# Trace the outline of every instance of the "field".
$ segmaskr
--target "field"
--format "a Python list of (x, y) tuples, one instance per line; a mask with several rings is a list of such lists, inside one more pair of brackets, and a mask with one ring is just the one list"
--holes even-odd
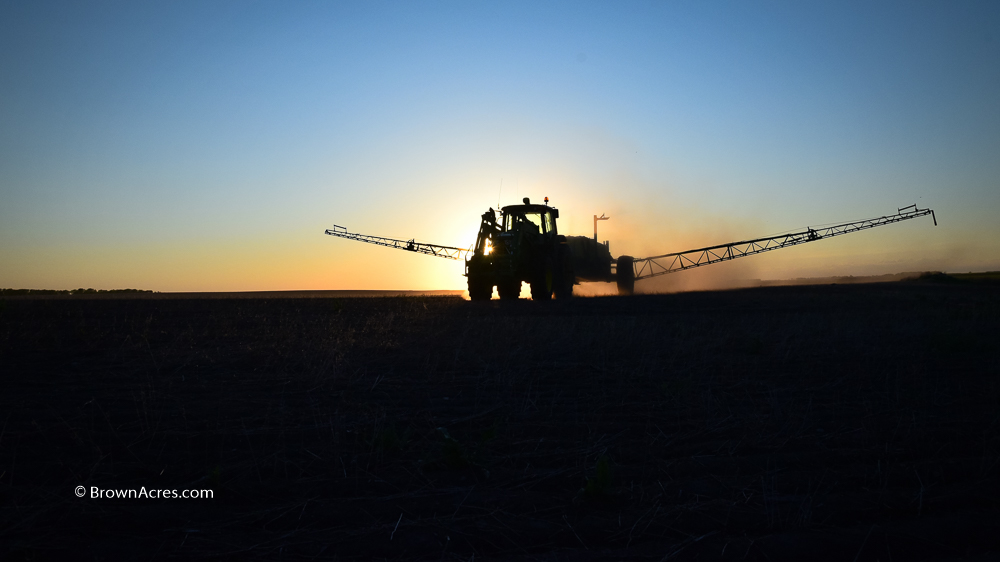
[[(458, 560), (991, 560), (1000, 556), (1000, 327), (1000, 285), (950, 279), (894, 283), (756, 288), (735, 291), (576, 299), (565, 302), (468, 302), (456, 297), (298, 298), (7, 297), (0, 307), (0, 559), (289, 559), (364, 558)], [(212, 490), (212, 499), (92, 498), (91, 489)]]

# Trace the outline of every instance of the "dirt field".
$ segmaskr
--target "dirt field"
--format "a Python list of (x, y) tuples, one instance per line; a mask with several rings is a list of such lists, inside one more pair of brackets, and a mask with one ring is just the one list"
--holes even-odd
[[(360, 558), (598, 560), (993, 560), (1000, 556), (1000, 285), (955, 282), (787, 287), (554, 302), (472, 303), (455, 297), (170, 299), (8, 298), (0, 303), (0, 559), (159, 559), (163, 558), (270, 559)], [(91, 498), (91, 490), (212, 490), (213, 499)]]

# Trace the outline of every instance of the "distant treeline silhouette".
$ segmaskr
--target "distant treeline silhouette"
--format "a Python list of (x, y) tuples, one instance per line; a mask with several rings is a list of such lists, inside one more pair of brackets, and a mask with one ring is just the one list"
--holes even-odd
[(131, 289), (129, 288), (125, 289), (99, 290), (91, 288), (81, 288), (70, 290), (25, 289), (16, 289), (4, 288), (0, 290), (0, 296), (39, 295), (60, 295), (65, 294), (70, 295), (85, 294), (89, 295), (94, 294), (128, 293), (151, 293), (154, 291), (148, 290)]
[(982, 272), (956, 273), (946, 273), (938, 271), (936, 272), (925, 272), (914, 278), (906, 280), (912, 282), (951, 283), (980, 283), (995, 284), (1000, 282), (1000, 272), (996, 271)]

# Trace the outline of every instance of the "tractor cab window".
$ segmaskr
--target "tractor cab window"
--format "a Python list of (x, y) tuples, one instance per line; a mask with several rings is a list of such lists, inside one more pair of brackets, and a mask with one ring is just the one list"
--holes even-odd
[[(516, 214), (510, 213), (506, 217), (505, 231), (510, 232), (525, 227), (538, 232), (542, 232), (543, 224), (543, 218), (541, 213), (530, 213)], [(544, 221), (551, 226), (551, 220), (546, 213)]]
[(544, 227), (546, 233), (551, 233), (555, 231), (555, 227), (552, 213), (548, 212), (543, 214), (544, 220)]

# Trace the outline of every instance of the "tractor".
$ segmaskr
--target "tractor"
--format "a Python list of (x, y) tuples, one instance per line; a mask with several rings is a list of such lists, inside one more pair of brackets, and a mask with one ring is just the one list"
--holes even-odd
[[(480, 229), (465, 268), (468, 284), (469, 297), (473, 300), (490, 300), (494, 286), (501, 300), (516, 299), (520, 296), (522, 282), (529, 284), (532, 300), (563, 299), (572, 297), (573, 285), (583, 281), (618, 281), (619, 287), (631, 291), (634, 282), (630, 258), (625, 256), (613, 261), (608, 244), (583, 236), (567, 236), (559, 233), (557, 223), (559, 216), (559, 210), (549, 206), (547, 196), (544, 205), (533, 204), (525, 197), (522, 205), (512, 205), (501, 208), (499, 214), (492, 208), (482, 215)], [(618, 279), (613, 267), (617, 263), (629, 262), (629, 267), (621, 268), (623, 279)]]

